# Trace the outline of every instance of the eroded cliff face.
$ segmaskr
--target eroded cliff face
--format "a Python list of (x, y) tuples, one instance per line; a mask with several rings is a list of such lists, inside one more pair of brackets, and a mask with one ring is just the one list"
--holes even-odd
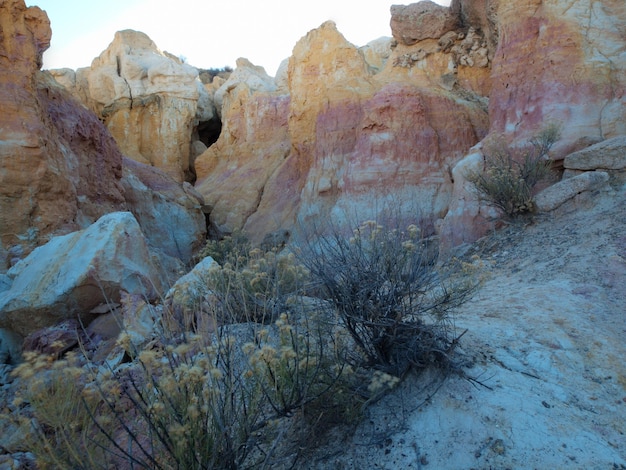
[[(491, 87), (488, 94), (489, 104), (490, 134), (502, 134), (510, 143), (527, 140), (547, 123), (555, 123), (561, 127), (561, 138), (550, 155), (556, 160), (596, 142), (626, 133), (626, 39), (626, 3), (618, 0), (534, 0), (527, 2), (509, 2), (502, 0), (455, 0), (452, 4), (474, 28), (482, 27), (490, 50), (494, 50), (488, 38), (497, 38), (497, 44), (489, 72)], [(446, 248), (477, 239), (489, 230), (487, 212), (470, 192), (460, 167), (476, 166), (475, 157), (482, 152), (479, 146), (458, 169), (454, 194), (449, 211), (441, 225), (441, 238)]]
[(0, 170), (0, 269), (6, 269), (13, 259), (18, 259), (52, 235), (82, 228), (96, 220), (100, 215), (120, 207), (123, 203), (122, 191), (119, 181), (121, 174), (121, 156), (113, 140), (98, 120), (75, 100), (46, 73), (39, 71), (43, 52), (49, 47), (51, 32), (47, 15), (37, 7), (26, 8), (22, 0), (11, 0), (0, 3), (0, 24), (2, 32), (0, 43)]
[(626, 73), (626, 3), (618, 0), (535, 0), (521, 3), (499, 2), (497, 12), (500, 41), (494, 59), (492, 70), (493, 87), (490, 96), (490, 115), (493, 131), (522, 136), (531, 132), (544, 122), (550, 120), (563, 123), (563, 142), (572, 142), (581, 137), (603, 139), (626, 133), (625, 107)]
[(196, 159), (195, 165), (198, 178), (196, 189), (202, 193), (209, 211), (213, 214), (212, 223), (218, 231), (227, 232), (243, 227), (248, 217), (256, 212), (268, 181), (289, 154), (290, 146), (288, 123), (290, 97), (286, 90), (279, 90), (273, 78), (269, 77), (263, 68), (255, 66), (245, 59), (238, 59), (237, 68), (229, 78), (215, 93), (215, 101), (221, 105), (220, 109), (223, 125), (219, 138), (207, 151)]
[[(275, 81), (284, 80), (285, 86), (250, 89), (249, 85), (236, 79), (237, 74), (249, 75), (252, 64), (242, 62), (229, 82), (223, 85), (230, 98), (223, 101), (222, 112), (224, 127), (218, 142), (197, 160), (197, 167), (208, 169), (207, 173), (199, 172), (199, 190), (211, 204), (211, 219), (223, 233), (243, 228), (257, 241), (274, 232), (349, 213), (372, 217), (377, 200), (381, 208), (388, 199), (408, 201), (432, 229), (433, 221), (444, 216), (452, 190), (449, 168), (463, 156), (466, 149), (478, 142), (489, 130), (485, 103), (465, 99), (456, 93), (436, 85), (449, 70), (443, 53), (438, 52), (437, 40), (430, 40), (432, 69), (398, 65), (409, 48), (397, 48), (386, 58), (367, 56), (343, 37), (331, 21), (301, 38), (294, 48), (285, 76)], [(262, 122), (268, 127), (264, 132), (253, 132)], [(259, 111), (259, 103), (264, 103), (263, 112)], [(242, 187), (255, 189), (249, 193)], [(240, 210), (246, 200), (245, 211)], [(250, 106), (255, 112), (246, 111)]]
[(198, 78), (198, 70), (159, 50), (154, 42), (144, 33), (131, 30), (116, 32), (113, 42), (92, 63), (90, 67), (73, 71), (65, 69), (54, 72), (55, 76), (101, 118), (117, 142), (124, 155), (137, 161), (160, 168), (180, 182), (195, 180), (193, 160), (190, 156), (192, 136), (199, 123), (209, 121), (214, 118), (214, 106), (207, 91)]
[[(374, 215), (371, 207), (389, 200), (404, 201), (422, 216), (429, 233), (437, 233), (448, 247), (475, 240), (493, 227), (493, 213), (478, 201), (463, 176), (469, 167), (480, 171), (483, 156), (481, 140), (498, 133), (512, 144), (526, 140), (547, 123), (554, 122), (562, 127), (562, 137), (551, 156), (558, 160), (570, 152), (625, 132), (626, 4), (620, 0), (531, 0), (523, 3), (500, 0), (453, 0), (449, 9), (427, 1), (391, 8), (391, 31), (394, 38), (379, 39), (360, 49), (346, 41), (331, 21), (304, 35), (274, 79), (261, 68), (241, 58), (230, 79), (199, 89), (195, 71), (160, 52), (144, 34), (128, 31), (119, 33), (109, 48), (86, 70), (56, 74), (105, 121), (125, 153), (139, 161), (165, 169), (180, 180), (198, 175), (196, 187), (204, 198), (211, 222), (218, 234), (244, 228), (256, 242), (266, 235), (347, 213)], [(218, 115), (223, 129), (218, 140), (193, 163), (194, 128)]]

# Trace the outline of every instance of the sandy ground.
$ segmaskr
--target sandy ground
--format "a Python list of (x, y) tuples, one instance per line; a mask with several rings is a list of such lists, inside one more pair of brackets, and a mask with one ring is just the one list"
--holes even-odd
[(474, 298), (455, 312), (456, 331), (469, 330), (462, 338), (458, 359), (466, 364), (462, 370), (477, 383), (454, 373), (442, 381), (432, 373), (406, 380), (394, 391), (369, 409), (366, 418), (348, 437), (338, 437), (298, 466), (310, 468), (357, 469), (626, 469), (626, 186), (621, 178), (599, 192), (581, 195), (552, 213), (536, 216), (532, 224), (509, 226), (465, 249), (464, 258), (478, 255), (487, 268), (487, 280)]

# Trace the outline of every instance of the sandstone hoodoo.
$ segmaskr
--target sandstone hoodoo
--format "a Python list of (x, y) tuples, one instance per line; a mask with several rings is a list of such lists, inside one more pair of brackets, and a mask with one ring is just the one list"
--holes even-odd
[[(417, 68), (410, 70), (393, 65), (394, 58), (386, 59), (384, 68), (377, 73), (368, 63), (362, 51), (347, 41), (331, 21), (310, 32), (297, 43), (288, 64), (286, 88), (278, 88), (270, 82), (261, 89), (257, 75), (250, 75), (251, 64), (242, 61), (222, 90), (228, 90), (229, 99), (223, 99), (222, 112), (224, 127), (218, 143), (198, 159), (198, 168), (214, 168), (205, 176), (199, 171), (198, 188), (212, 207), (211, 220), (224, 232), (243, 228), (258, 242), (267, 234), (283, 229), (291, 229), (295, 224), (339, 215), (343, 211), (367, 214), (376, 198), (382, 204), (385, 198), (416, 201), (426, 224), (432, 227), (435, 220), (444, 216), (451, 192), (448, 170), (465, 152), (488, 132), (487, 114), (481, 103), (468, 101), (431, 83)], [(258, 113), (276, 130), (251, 133)], [(238, 76), (255, 76), (249, 83), (241, 81)], [(237, 192), (231, 191), (233, 187), (243, 188)]]
[(161, 168), (178, 181), (191, 181), (195, 179), (193, 164), (190, 154), (192, 139), (200, 124), (216, 119), (214, 106), (208, 92), (198, 77), (198, 70), (175, 57), (159, 50), (154, 42), (145, 34), (137, 31), (125, 30), (116, 33), (109, 47), (94, 59), (90, 67), (74, 71), (65, 69), (54, 72), (58, 80), (66, 85), (97, 115), (101, 118), (117, 142), (123, 154), (140, 162)]

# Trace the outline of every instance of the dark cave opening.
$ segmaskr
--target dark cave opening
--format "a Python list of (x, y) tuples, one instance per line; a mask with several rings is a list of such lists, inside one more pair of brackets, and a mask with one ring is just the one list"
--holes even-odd
[(204, 121), (199, 123), (196, 129), (197, 136), (197, 140), (198, 140), (205, 144), (207, 148), (217, 141), (221, 132), (222, 126), (221, 120), (216, 116), (214, 118), (208, 121)]
[[(191, 147), (189, 171), (185, 180), (194, 185), (197, 176), (195, 170), (195, 159), (202, 153), (203, 149), (208, 148), (217, 141), (220, 135), (222, 127), (222, 123), (218, 116), (214, 116), (211, 120), (199, 122), (193, 133), (191, 141)], [(200, 142), (204, 145), (195, 145)]]

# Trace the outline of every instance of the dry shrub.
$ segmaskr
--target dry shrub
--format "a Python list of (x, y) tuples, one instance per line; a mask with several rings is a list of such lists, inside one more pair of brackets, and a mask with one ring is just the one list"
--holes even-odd
[(236, 240), (230, 237), (218, 242), (211, 242), (206, 253), (218, 255), (216, 261), (223, 261), (210, 270), (208, 281), (208, 286), (214, 295), (213, 305), (218, 320), (222, 323), (234, 323), (250, 321), (268, 323), (275, 321), (280, 313), (286, 309), (288, 300), (302, 291), (307, 279), (308, 272), (296, 262), (293, 254), (282, 254), (273, 249), (267, 250), (252, 247), (242, 236), (238, 235)]
[(105, 418), (99, 417), (100, 424), (94, 421), (89, 410), (98, 406), (89, 395), (83, 396), (85, 373), (80, 360), (76, 355), (68, 354), (65, 359), (58, 361), (52, 356), (30, 352), (25, 355), (24, 362), (17, 367), (13, 374), (20, 378), (23, 385), (22, 390), (16, 396), (13, 405), (23, 411), (15, 418), (22, 429), (31, 431), (25, 433), (26, 445), (37, 457), (38, 468), (45, 469), (72, 468), (78, 469), (107, 468), (111, 463), (111, 456), (105, 452), (106, 438), (99, 433), (98, 427)]
[(247, 237), (242, 231), (236, 231), (218, 240), (208, 240), (205, 246), (200, 252), (197, 257), (199, 260), (209, 256), (215, 260), (218, 264), (222, 265), (228, 262), (231, 263), (235, 262), (242, 256), (244, 256), (253, 248)]
[[(273, 325), (250, 323), (220, 327), (210, 340), (187, 332), (175, 340), (170, 336), (152, 340), (142, 351), (134, 350), (128, 334), (124, 331), (118, 340), (119, 346), (129, 349), (128, 362), (113, 369), (87, 360), (85, 356), (71, 354), (62, 359), (31, 354), (16, 371), (22, 385), (17, 404), (22, 407), (22, 422), (32, 425), (35, 438), (29, 444), (41, 468), (144, 468), (148, 469), (234, 468), (270, 465), (275, 449), (281, 446), (281, 420), (294, 416), (324, 413), (340, 396), (347, 400), (354, 400), (346, 388), (355, 381), (341, 359), (325, 324), (314, 313), (292, 322), (290, 313), (283, 312)], [(302, 313), (305, 307), (292, 301), (289, 308)]]
[[(455, 340), (447, 313), (471, 294), (473, 284), (460, 282), (453, 285), (444, 283), (431, 255), (425, 256), (418, 228), (414, 224), (404, 230), (386, 227), (370, 221), (356, 228), (352, 237), (322, 236), (303, 251), (304, 268), (293, 255), (279, 255), (273, 251), (251, 250), (247, 244), (226, 248), (215, 244), (213, 253), (223, 250), (223, 264), (208, 282), (216, 297), (215, 330), (206, 336), (187, 331), (164, 332), (141, 346), (131, 340), (131, 332), (121, 332), (117, 347), (125, 351), (125, 362), (114, 367), (89, 360), (87, 351), (60, 358), (31, 355), (15, 370), (22, 388), (17, 398), (23, 422), (35, 429), (30, 445), (41, 468), (140, 469), (270, 468), (287, 455), (295, 462), (307, 443), (297, 442), (295, 450), (286, 440), (286, 424), (300, 417), (307, 427), (341, 424), (358, 416), (362, 407), (395, 386), (407, 370), (445, 362)], [(302, 296), (310, 272), (324, 299), (309, 299)]]
[(485, 164), (483, 172), (473, 172), (465, 175), (466, 179), (473, 185), (480, 196), (489, 204), (499, 209), (509, 218), (534, 211), (533, 194), (533, 189), (540, 181), (549, 179), (552, 175), (552, 162), (548, 156), (550, 150), (554, 143), (558, 140), (560, 131), (558, 126), (552, 124), (547, 126), (534, 137), (524, 146), (517, 148), (509, 147), (502, 136), (493, 138), (484, 148)]
[[(403, 229), (396, 223), (381, 223), (371, 220), (358, 226), (349, 238), (342, 235), (340, 230), (331, 228), (327, 235), (314, 235), (302, 250), (302, 261), (341, 321), (341, 325), (346, 329), (357, 347), (351, 356), (352, 363), (360, 367), (373, 368), (399, 378), (412, 368), (422, 368), (431, 364), (445, 362), (454, 343), (454, 339), (448, 312), (468, 298), (476, 286), (473, 282), (446, 283), (442, 273), (435, 269), (435, 258), (427, 251), (417, 226), (413, 224)], [(394, 220), (383, 215), (383, 219)]]

